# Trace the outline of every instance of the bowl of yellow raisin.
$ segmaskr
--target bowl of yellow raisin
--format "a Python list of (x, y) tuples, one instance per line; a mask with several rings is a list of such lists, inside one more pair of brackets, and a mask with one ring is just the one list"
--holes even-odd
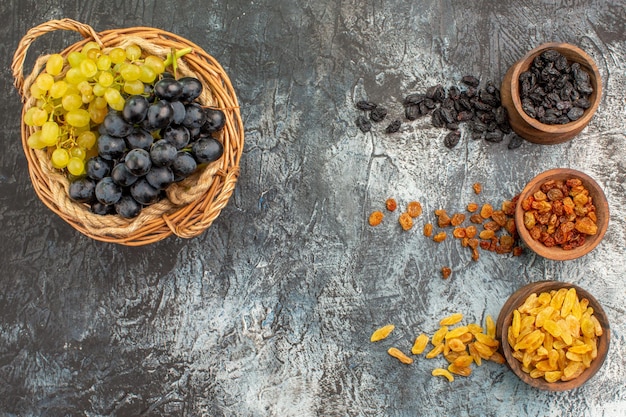
[(542, 172), (529, 181), (520, 194), (516, 204), (515, 218), (518, 234), (527, 247), (540, 256), (553, 260), (569, 260), (581, 257), (594, 249), (602, 240), (608, 227), (609, 217), (608, 201), (600, 185), (588, 175), (580, 171), (568, 168), (558, 168)]
[(496, 323), (496, 337), (501, 341), (500, 346), (509, 367), (520, 379), (529, 385), (538, 389), (552, 391), (564, 391), (574, 389), (582, 385), (594, 376), (602, 366), (606, 358), (610, 340), (610, 329), (607, 316), (599, 302), (587, 291), (574, 284), (555, 281), (541, 281), (526, 285), (515, 292), (505, 303), (502, 308)]

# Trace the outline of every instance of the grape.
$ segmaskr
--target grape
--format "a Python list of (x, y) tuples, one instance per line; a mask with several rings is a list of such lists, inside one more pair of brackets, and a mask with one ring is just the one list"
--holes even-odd
[(126, 144), (123, 138), (116, 137), (105, 134), (106, 135), (101, 135), (98, 139), (98, 152), (101, 157), (108, 160), (114, 160), (119, 158), (125, 153)]
[(35, 149), (42, 149), (46, 147), (47, 145), (42, 142), (41, 139), (41, 131), (39, 130), (31, 134), (27, 140), (27, 143), (30, 148)]
[(144, 83), (153, 83), (157, 77), (157, 73), (155, 71), (151, 66), (147, 65), (142, 65), (140, 68), (140, 75), (139, 80)]
[(181, 95), (179, 99), (186, 102), (191, 102), (201, 95), (203, 87), (201, 83), (197, 78), (193, 77), (184, 77), (179, 79), (182, 86), (182, 91)]
[(146, 150), (142, 149), (133, 149), (127, 153), (124, 160), (127, 168), (130, 173), (137, 176), (142, 176), (147, 174), (150, 170), (152, 166), (152, 162), (150, 158), (150, 154)]
[(90, 78), (95, 76), (97, 74), (98, 70), (96, 63), (92, 60), (88, 58), (84, 59), (80, 62), (79, 68), (81, 72), (86, 78)]
[(219, 159), (223, 154), (223, 146), (220, 142), (213, 138), (209, 137), (200, 139), (192, 144), (192, 152), (196, 159), (198, 163), (207, 163), (215, 161)]
[(123, 90), (126, 93), (131, 95), (135, 95), (143, 93), (144, 89), (144, 85), (142, 81), (138, 80), (135, 80), (131, 81), (127, 81), (124, 83)]
[(48, 119), (48, 113), (43, 109), (36, 107), (31, 107), (26, 113), (24, 119), (25, 123), (30, 126), (42, 126)]
[(130, 187), (130, 192), (132, 197), (139, 203), (143, 205), (149, 205), (155, 203), (159, 200), (161, 191), (151, 186), (145, 178), (141, 178)]
[(82, 100), (80, 95), (73, 93), (72, 94), (68, 94), (63, 97), (61, 102), (64, 109), (68, 111), (79, 109), (82, 105)]
[(85, 149), (92, 149), (96, 142), (96, 136), (94, 132), (90, 131), (84, 131), (79, 134), (76, 140), (77, 145)]
[(67, 72), (65, 78), (66, 81), (71, 84), (77, 85), (81, 82), (86, 80), (85, 76), (82, 73), (79, 68), (70, 68)]
[(120, 199), (122, 194), (122, 190), (120, 186), (115, 183), (111, 177), (106, 177), (96, 183), (95, 190), (95, 196), (98, 201), (103, 204), (108, 205), (114, 204)]
[(109, 55), (110, 59), (113, 64), (120, 64), (125, 61), (126, 57), (126, 53), (124, 49), (117, 47), (112, 49), (109, 53)]
[(112, 136), (123, 138), (133, 131), (133, 126), (125, 120), (119, 113), (115, 112), (109, 112), (105, 118), (103, 124), (106, 133)]
[(67, 83), (63, 80), (59, 80), (54, 82), (49, 91), (50, 96), (53, 98), (62, 98), (66, 93), (68, 89), (68, 87)]
[(173, 78), (163, 78), (154, 85), (155, 94), (158, 98), (170, 101), (176, 100), (182, 93), (183, 90), (182, 85), (179, 81)]
[(137, 65), (129, 63), (123, 63), (120, 68), (119, 72), (122, 77), (125, 81), (133, 81), (138, 80), (141, 74), (141, 70)]
[(70, 156), (66, 149), (60, 148), (56, 148), (53, 152), (51, 156), (51, 161), (53, 166), (58, 169), (62, 169), (66, 167), (70, 158)]
[(70, 126), (79, 127), (88, 126), (90, 119), (90, 115), (88, 111), (83, 109), (70, 110), (66, 115), (66, 121)]
[(54, 83), (54, 77), (51, 75), (47, 73), (40, 73), (35, 80), (35, 84), (43, 91), (47, 91), (51, 88)]
[(115, 212), (122, 217), (127, 218), (133, 218), (139, 215), (141, 211), (142, 207), (131, 195), (123, 195), (120, 199), (114, 206)]
[(149, 107), (147, 115), (147, 123), (150, 130), (155, 130), (163, 128), (169, 125), (172, 119), (173, 115), (173, 111), (168, 101), (164, 100), (160, 100)]
[(53, 76), (59, 75), (62, 71), (64, 63), (63, 55), (57, 54), (50, 55), (46, 64), (46, 72)]
[(149, 151), (152, 145), (154, 140), (151, 134), (147, 130), (140, 128), (136, 128), (126, 137), (126, 141), (130, 149), (143, 149)]
[(82, 53), (86, 55), (91, 51), (96, 52), (96, 53), (100, 51), (100, 47), (98, 43), (94, 41), (89, 41), (82, 47), (81, 52)]
[(95, 192), (96, 186), (96, 182), (89, 178), (85, 177), (71, 182), (69, 186), (69, 190), (68, 194), (71, 199), (78, 202), (85, 203), (90, 202), (94, 200), (96, 196)]
[(150, 156), (152, 160), (153, 165), (158, 166), (167, 166), (171, 165), (175, 158), (177, 153), (176, 147), (163, 138), (154, 143), (150, 150)]
[(77, 157), (71, 157), (68, 162), (67, 165), (67, 169), (70, 174), (75, 176), (79, 176), (83, 174), (85, 169), (85, 164), (83, 160)]
[(189, 128), (199, 128), (204, 125), (206, 120), (204, 111), (200, 105), (196, 103), (186, 104), (185, 109), (186, 109), (185, 116), (183, 121), (183, 125)]
[(102, 71), (109, 70), (111, 67), (112, 62), (110, 56), (108, 55), (102, 55), (98, 57), (97, 62), (96, 60), (98, 69)]
[(130, 61), (134, 61), (140, 58), (141, 54), (141, 48), (137, 45), (133, 44), (126, 47), (125, 52), (126, 56)]
[(174, 102), (170, 102), (170, 106), (172, 107), (173, 111), (172, 123), (179, 125), (183, 122), (185, 115), (185, 108), (184, 104), (180, 101), (172, 101)]
[(224, 112), (218, 109), (207, 108), (204, 110), (205, 114), (206, 121), (203, 127), (203, 131), (208, 133), (212, 133), (220, 130), (224, 127), (225, 123), (225, 117)]
[(47, 145), (47, 146), (51, 146), (56, 144), (58, 140), (60, 130), (59, 126), (56, 122), (52, 121), (48, 121), (43, 124), (41, 130), (41, 141)]
[(74, 51), (69, 53), (67, 58), (68, 62), (72, 68), (78, 68), (83, 60), (86, 59), (86, 55), (82, 53), (77, 51)]
[[(92, 92), (93, 90), (93, 94), (97, 97), (104, 97), (105, 93), (106, 93), (107, 87), (105, 87), (102, 85), (98, 83), (96, 83), (93, 87)], [(104, 98), (105, 100), (106, 103), (106, 98)]]
[(176, 156), (171, 166), (174, 176), (175, 181), (179, 181), (187, 177), (193, 173), (197, 169), (197, 164), (194, 158), (187, 152), (179, 151)]
[(144, 60), (144, 65), (150, 66), (155, 72), (156, 74), (160, 74), (164, 72), (165, 68), (163, 59), (159, 57), (152, 55), (148, 55)]
[(106, 108), (99, 108), (96, 101), (99, 98), (95, 98), (89, 105), (87, 110), (89, 113), (91, 119), (94, 124), (99, 124), (103, 123), (105, 118), (108, 113)]
[(139, 123), (143, 121), (147, 115), (148, 110), (149, 106), (148, 100), (144, 97), (140, 95), (133, 95), (126, 100), (122, 115), (125, 120), (130, 123), (135, 124)]
[(98, 77), (97, 81), (99, 82), (97, 83), (103, 87), (109, 87), (113, 84), (114, 80), (114, 75), (109, 71), (102, 71)]
[(178, 150), (182, 149), (187, 146), (190, 140), (190, 135), (189, 131), (186, 127), (182, 126), (172, 126), (170, 125), (162, 131), (162, 137), (173, 145)]
[(98, 181), (110, 175), (111, 171), (111, 163), (105, 159), (100, 156), (96, 156), (89, 159), (86, 163), (86, 173), (88, 177), (94, 180)]
[(165, 166), (153, 166), (145, 176), (146, 181), (153, 187), (157, 189), (164, 189), (172, 183), (174, 182), (174, 176), (173, 171), (169, 167)]
[(96, 201), (91, 204), (91, 210), (94, 214), (101, 215), (106, 215), (115, 213), (115, 210), (114, 205), (111, 205), (103, 204), (96, 200)]
[(122, 187), (126, 187), (130, 186), (136, 182), (140, 178), (137, 176), (132, 174), (125, 163), (117, 163), (113, 168), (111, 172), (111, 177), (115, 183)]
[(82, 161), (84, 161), (86, 157), (86, 150), (83, 148), (78, 146), (74, 146), (70, 149), (69, 153), (71, 157), (74, 157), (79, 159)]
[(125, 101), (120, 92), (114, 88), (108, 86), (104, 93), (104, 97), (109, 105), (114, 109), (120, 111), (122, 110), (125, 103)]

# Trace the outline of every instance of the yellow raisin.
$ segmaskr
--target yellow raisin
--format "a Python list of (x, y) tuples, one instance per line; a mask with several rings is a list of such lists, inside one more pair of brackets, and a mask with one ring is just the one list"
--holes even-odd
[(388, 349), (388, 354), (393, 357), (397, 359), (401, 362), (405, 364), (411, 364), (413, 363), (413, 359), (404, 354), (403, 352), (398, 349), (394, 347), (392, 347)]
[(369, 224), (372, 226), (378, 226), (382, 221), (384, 216), (382, 212), (380, 211), (375, 211), (370, 214), (369, 219)]
[(417, 337), (411, 350), (412, 354), (417, 355), (423, 353), (429, 341), (429, 337), (426, 334), (422, 333)]
[(473, 336), (475, 336), (476, 340), (488, 346), (493, 347), (498, 347), (499, 345), (499, 341), (494, 338), (483, 333), (477, 333)]
[(471, 365), (474, 361), (474, 360), (471, 355), (465, 354), (460, 354), (455, 360), (454, 358), (453, 364), (454, 364), (459, 367), (467, 367)]
[(441, 368), (437, 368), (432, 371), (432, 375), (435, 376), (442, 376), (448, 379), (449, 382), (453, 382), (454, 381), (454, 377), (453, 376), (448, 370)]
[(465, 228), (461, 227), (456, 227), (453, 231), (453, 235), (456, 239), (457, 238), (461, 239), (466, 237), (466, 232)]
[(499, 364), (505, 364), (506, 362), (506, 360), (502, 354), (501, 354), (497, 351), (495, 351), (489, 358), (488, 360)]
[(562, 371), (547, 371), (549, 372), (545, 372), (544, 379), (548, 382), (550, 383), (555, 382), (560, 380), (562, 376)]
[(566, 292), (560, 312), (561, 317), (567, 317), (570, 313), (575, 301), (577, 298), (576, 289), (572, 287)]
[(442, 326), (433, 334), (432, 338), (432, 342), (433, 346), (436, 346), (442, 343), (448, 330), (448, 326)]
[(479, 237), (484, 240), (488, 240), (493, 238), (494, 236), (495, 238), (495, 232), (492, 230), (484, 230), (479, 233)]
[(420, 203), (416, 201), (412, 201), (408, 203), (407, 208), (407, 212), (412, 218), (416, 218), (422, 214), (422, 207)]
[(457, 366), (453, 363), (452, 363), (447, 368), (450, 373), (462, 376), (467, 377), (471, 375), (471, 368), (469, 367), (461, 367)]
[(465, 219), (465, 215), (461, 213), (456, 213), (452, 216), (451, 221), (451, 225), (454, 226), (458, 226), (463, 223), (463, 222)]
[(472, 343), (468, 345), (468, 349), (471, 356), (477, 366), (481, 366), (482, 360), (482, 359), (475, 346), (474, 343)]
[(449, 349), (455, 352), (460, 352), (465, 351), (466, 347), (464, 343), (458, 338), (453, 338), (448, 341)]
[(455, 313), (451, 315), (443, 318), (439, 321), (440, 326), (450, 326), (459, 323), (463, 318), (463, 314), (461, 313)]
[(370, 337), (371, 342), (376, 342), (384, 339), (388, 337), (391, 332), (396, 328), (393, 324), (388, 324), (388, 325), (381, 327), (377, 329), (372, 333), (371, 338)]
[(465, 227), (465, 236), (471, 239), (475, 237), (477, 233), (477, 229), (476, 226), (472, 225), (468, 225), (470, 226)]
[(496, 327), (495, 323), (493, 319), (490, 315), (487, 315), (485, 319), (486, 329), (486, 334), (492, 338), (495, 339), (496, 335)]
[(426, 358), (431, 359), (437, 356), (443, 352), (444, 348), (444, 343), (441, 343), (436, 346), (430, 351), (426, 354)]
[(411, 229), (413, 226), (413, 222), (412, 218), (407, 212), (401, 214), (399, 218), (399, 222), (403, 230), (407, 231)]
[(433, 240), (438, 243), (439, 243), (445, 240), (447, 236), (445, 230), (434, 235)]
[(445, 339), (450, 339), (457, 338), (464, 334), (465, 333), (469, 332), (468, 327), (466, 326), (460, 326), (458, 327), (448, 331), (445, 335)]
[(480, 215), (483, 219), (487, 219), (490, 218), (493, 212), (493, 207), (491, 204), (487, 203), (485, 203), (482, 207), (480, 211)]

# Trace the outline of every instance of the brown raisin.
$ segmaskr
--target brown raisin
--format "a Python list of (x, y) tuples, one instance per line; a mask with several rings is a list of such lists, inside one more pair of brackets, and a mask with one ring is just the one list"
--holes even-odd
[(488, 240), (494, 237), (495, 236), (495, 232), (492, 230), (484, 230), (479, 233), (479, 237), (484, 240)]
[(420, 203), (416, 201), (412, 201), (408, 203), (407, 208), (407, 212), (412, 218), (416, 218), (422, 214), (422, 207)]
[(480, 194), (482, 191), (482, 185), (479, 183), (474, 183), (473, 185), (473, 189), (475, 193), (476, 194)]
[(403, 230), (407, 231), (411, 229), (413, 226), (413, 221), (411, 217), (407, 212), (401, 214), (399, 218), (399, 222)]
[(490, 222), (486, 222), (483, 226), (485, 230), (491, 230), (495, 232), (500, 230), (500, 225), (494, 221), (488, 221)]
[(461, 239), (466, 237), (466, 233), (465, 228), (461, 227), (456, 227), (453, 232), (453, 236), (456, 238), (460, 238)]
[(450, 226), (451, 222), (451, 219), (445, 210), (438, 210), (434, 213), (437, 215), (438, 219), (438, 226), (441, 227), (445, 227)]
[(423, 231), (424, 236), (429, 237), (432, 235), (433, 227), (434, 226), (430, 223), (426, 223), (424, 226)]
[(503, 210), (497, 210), (492, 213), (491, 217), (499, 226), (503, 227), (505, 226), (507, 221), (507, 217)]
[(480, 211), (480, 215), (483, 219), (487, 219), (490, 218), (493, 212), (493, 207), (491, 204), (487, 203), (485, 203), (482, 207)]
[(441, 271), (443, 279), (448, 279), (450, 276), (452, 272), (451, 268), (445, 266), (443, 267), (442, 267)]
[(434, 241), (438, 243), (439, 243), (445, 240), (447, 236), (447, 233), (443, 231), (438, 233), (433, 237), (433, 239)]
[(478, 204), (473, 202), (472, 202), (467, 205), (467, 211), (471, 213), (474, 213), (478, 208)]
[(375, 211), (370, 214), (369, 219), (369, 224), (372, 226), (378, 226), (382, 221), (384, 216), (382, 212), (378, 211)]
[(477, 229), (476, 226), (472, 225), (470, 225), (465, 228), (465, 230), (466, 236), (471, 239), (475, 237), (477, 233)]
[(397, 203), (395, 199), (393, 198), (388, 198), (386, 201), (386, 206), (387, 210), (391, 211), (395, 211), (397, 207)]
[(485, 220), (484, 219), (480, 214), (474, 214), (470, 217), (470, 221), (473, 223), (478, 224), (483, 224), (481, 223)]
[(458, 226), (463, 223), (463, 222), (465, 219), (465, 215), (461, 213), (456, 213), (452, 216), (451, 221), (451, 225), (454, 226)]

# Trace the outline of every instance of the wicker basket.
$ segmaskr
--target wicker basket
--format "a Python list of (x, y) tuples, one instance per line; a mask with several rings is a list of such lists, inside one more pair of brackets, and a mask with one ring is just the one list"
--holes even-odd
[[(239, 172), (239, 165), (244, 143), (244, 132), (237, 99), (230, 80), (219, 63), (198, 46), (181, 37), (155, 28), (139, 27), (110, 30), (97, 33), (89, 26), (70, 19), (48, 21), (33, 28), (22, 38), (14, 55), (12, 67), (15, 84), (24, 102), (21, 127), (22, 145), (27, 159), (29, 172), (34, 189), (43, 203), (81, 233), (97, 240), (131, 246), (139, 246), (159, 241), (173, 234), (185, 238), (194, 237), (204, 232), (218, 216), (227, 203), (235, 187)], [(30, 87), (45, 65), (48, 55), (38, 58), (30, 75), (25, 78), (23, 66), (28, 48), (38, 37), (56, 30), (68, 30), (77, 32), (85, 38), (61, 52), (63, 56), (81, 49), (88, 41), (96, 41), (104, 50), (133, 43), (140, 45), (144, 52), (164, 56), (173, 49), (180, 50), (191, 46), (192, 52), (178, 60), (178, 74), (183, 75), (193, 75), (202, 82), (204, 90), (199, 99), (202, 105), (221, 109), (226, 114), (226, 125), (217, 137), (223, 144), (224, 153), (221, 159), (212, 163), (181, 182), (171, 185), (167, 190), (167, 198), (143, 209), (139, 216), (133, 219), (125, 219), (116, 215), (101, 216), (92, 213), (88, 206), (71, 201), (68, 196), (69, 181), (64, 175), (53, 168), (45, 150), (33, 150), (27, 144), (27, 139), (34, 130), (23, 122), (24, 113), (35, 104), (35, 99), (30, 97)]]

